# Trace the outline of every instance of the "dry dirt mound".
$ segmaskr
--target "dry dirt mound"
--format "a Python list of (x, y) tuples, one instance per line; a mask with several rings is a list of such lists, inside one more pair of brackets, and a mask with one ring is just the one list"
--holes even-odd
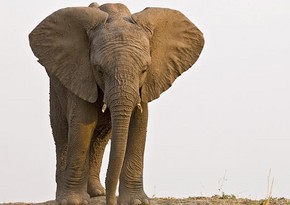
[[(155, 198), (151, 199), (151, 204), (154, 205), (290, 205), (290, 200), (288, 199), (283, 198), (275, 199), (271, 199), (269, 203), (265, 200), (259, 200), (241, 199), (237, 199), (234, 197), (221, 197), (215, 196), (213, 197), (192, 197), (183, 199), (169, 198)], [(58, 204), (54, 201), (47, 201), (49, 202), (39, 203), (10, 203), (0, 204), (1, 205), (56, 205)], [(91, 198), (90, 205), (105, 205), (105, 197), (99, 197), (95, 198)]]

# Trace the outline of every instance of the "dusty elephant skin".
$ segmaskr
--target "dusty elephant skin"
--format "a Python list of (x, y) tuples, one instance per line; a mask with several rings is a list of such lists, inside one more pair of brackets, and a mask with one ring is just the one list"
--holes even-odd
[[(119, 181), (119, 191), (118, 204), (150, 204), (149, 200), (143, 189), (143, 161), (148, 115), (148, 102), (158, 98), (160, 94), (169, 88), (177, 77), (192, 66), (198, 58), (202, 50), (204, 43), (203, 35), (193, 23), (178, 11), (164, 8), (148, 8), (138, 13), (131, 14), (127, 7), (121, 4), (105, 4), (99, 7), (97, 3), (93, 3), (88, 7), (71, 7), (58, 10), (46, 18), (30, 33), (29, 38), (31, 47), (40, 64), (44, 66), (50, 78), (50, 115), (57, 157), (56, 180), (57, 184), (56, 199), (59, 204), (85, 204), (89, 202), (90, 197), (102, 196), (106, 195), (106, 205), (116, 205), (115, 193)], [(100, 183), (99, 174), (104, 150), (107, 143), (111, 137), (111, 150), (106, 179), (106, 190)]]

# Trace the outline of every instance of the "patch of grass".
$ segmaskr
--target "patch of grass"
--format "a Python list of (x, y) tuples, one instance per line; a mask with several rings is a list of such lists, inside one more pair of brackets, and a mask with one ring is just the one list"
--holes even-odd
[(265, 200), (260, 204), (263, 205), (270, 205), (270, 203), (272, 196), (272, 192), (274, 180), (274, 177), (271, 177), (271, 169), (269, 170), (268, 181), (267, 192), (267, 196)]

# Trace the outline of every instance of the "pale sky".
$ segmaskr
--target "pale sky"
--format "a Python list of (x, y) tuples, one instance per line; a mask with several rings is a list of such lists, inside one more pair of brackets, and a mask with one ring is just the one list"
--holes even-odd
[[(209, 196), (223, 192), (241, 197), (248, 197), (254, 199), (265, 198), (267, 194), (267, 181), (270, 168), (274, 177), (273, 196), (290, 198), (290, 42), (290, 2), (286, 0), (185, 0), (148, 0), (140, 2), (131, 0), (121, 0), (133, 13), (140, 11), (149, 6), (174, 8), (182, 12), (203, 31), (206, 43), (200, 58), (192, 68), (177, 79), (171, 88), (149, 106), (150, 110), (147, 146), (146, 144), (144, 177), (145, 189), (149, 197), (156, 196), (174, 197)], [(0, 52), (0, 183), (0, 202), (30, 201), (39, 202), (54, 199), (56, 186), (54, 181), (55, 169), (55, 150), (49, 122), (48, 95), (48, 77), (43, 67), (38, 63), (29, 46), (28, 35), (37, 24), (48, 15), (60, 8), (72, 6), (88, 6), (92, 1), (82, 0), (61, 1), (57, 0), (3, 1), (0, 8), (1, 41)], [(102, 175), (103, 182), (108, 163), (104, 163)], [(105, 0), (97, 2), (101, 4), (110, 2)], [(105, 162), (109, 159), (107, 151)]]

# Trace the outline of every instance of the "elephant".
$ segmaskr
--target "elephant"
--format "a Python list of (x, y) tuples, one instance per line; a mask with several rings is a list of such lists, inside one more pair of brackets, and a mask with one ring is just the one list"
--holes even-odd
[[(106, 205), (125, 204), (150, 204), (150, 200), (143, 190), (143, 180), (144, 152), (146, 137), (148, 117), (148, 103), (156, 99), (171, 86), (175, 79), (194, 64), (200, 55), (204, 45), (203, 33), (184, 15), (176, 10), (165, 8), (147, 8), (140, 12), (132, 14), (125, 5), (118, 3), (114, 4), (108, 3), (100, 6), (95, 2), (86, 7), (70, 7), (61, 9), (54, 12), (37, 25), (29, 35), (30, 46), (39, 63), (45, 68), (50, 80), (50, 119), (56, 150), (56, 199), (59, 204), (87, 204), (91, 197), (106, 196)], [(111, 139), (111, 147), (104, 188), (101, 183), (99, 174), (105, 147)], [(120, 195), (116, 198), (117, 187)]]

